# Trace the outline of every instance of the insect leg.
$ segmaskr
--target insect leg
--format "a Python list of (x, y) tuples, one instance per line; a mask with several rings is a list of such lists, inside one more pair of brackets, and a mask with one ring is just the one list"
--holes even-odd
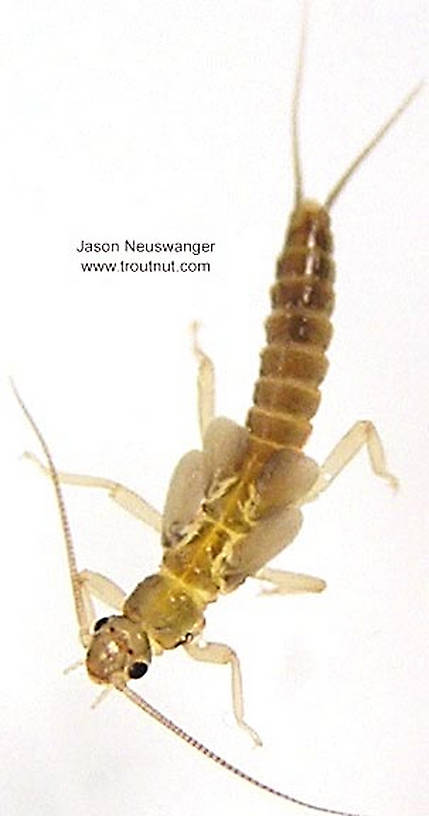
[(116, 610), (122, 611), (124, 601), (126, 594), (121, 588), (110, 579), (99, 573), (87, 570), (82, 570), (79, 574), (79, 579), (86, 591), (106, 604), (113, 607)]
[(80, 632), (80, 639), (84, 648), (87, 648), (91, 639), (91, 633), (96, 616), (92, 601), (92, 597), (97, 598), (117, 610), (122, 611), (123, 603), (127, 594), (112, 581), (101, 574), (87, 570), (83, 570), (77, 574), (85, 613), (85, 625)]
[(231, 668), (232, 694), (233, 712), (238, 725), (246, 731), (251, 737), (256, 745), (262, 745), (262, 741), (256, 731), (247, 724), (244, 719), (244, 712), (241, 671), (239, 660), (236, 654), (230, 647), (225, 644), (211, 642), (205, 643), (198, 640), (183, 645), (189, 655), (196, 660), (220, 664), (225, 664), (229, 663)]
[(269, 582), (273, 587), (269, 589), (263, 589), (261, 594), (291, 594), (303, 592), (322, 592), (326, 587), (326, 582), (322, 579), (308, 575), (273, 569), (268, 567), (264, 567), (255, 573), (254, 577), (262, 581)]
[(208, 427), (215, 415), (215, 371), (213, 362), (202, 350), (198, 342), (198, 333), (199, 325), (196, 321), (191, 324), (192, 342), (192, 348), (198, 362), (198, 376), (197, 380), (198, 400), (198, 408), (199, 426), (202, 439)]
[[(162, 527), (162, 516), (158, 511), (135, 492), (121, 484), (105, 478), (79, 474), (73, 474), (59, 471), (57, 475), (60, 483), (88, 487), (96, 487), (104, 489), (108, 491), (110, 497), (122, 507), (131, 514), (156, 530), (160, 532)], [(25, 453), (26, 458), (38, 465), (45, 474), (49, 476), (49, 470), (33, 453)]]
[(334, 448), (320, 468), (320, 474), (313, 486), (304, 497), (302, 504), (313, 500), (328, 487), (343, 469), (354, 457), (358, 453), (362, 446), (366, 444), (372, 469), (376, 475), (386, 480), (392, 488), (398, 488), (398, 479), (387, 470), (384, 450), (378, 433), (372, 422), (363, 420), (355, 423)]

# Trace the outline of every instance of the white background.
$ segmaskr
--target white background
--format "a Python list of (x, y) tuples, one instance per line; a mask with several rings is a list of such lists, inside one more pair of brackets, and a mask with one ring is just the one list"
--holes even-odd
[[(195, 370), (187, 328), (193, 318), (203, 321), (202, 342), (218, 364), (218, 411), (242, 423), (249, 404), (268, 307), (268, 290), (292, 198), (289, 134), (289, 112), (300, 25), (300, 2), (225, 0), (23, 1), (4, 3), (1, 75), (7, 82), (2, 108), (2, 265), (1, 372), (3, 500), (2, 519), (2, 723), (0, 731), (3, 812), (11, 814), (149, 814), (290, 814), (304, 811), (256, 791), (209, 764), (115, 693), (93, 712), (89, 706), (98, 691), (79, 670), (65, 678), (60, 672), (80, 655), (58, 520), (51, 485), (18, 454), (39, 448), (10, 392), (7, 376), (12, 375), (47, 438), (58, 467), (120, 479), (161, 508), (171, 470), (182, 452), (197, 445)], [(360, 170), (334, 207), (338, 297), (330, 367), (308, 452), (320, 461), (356, 418), (375, 420), (402, 488), (396, 497), (370, 473), (364, 452), (319, 502), (308, 508), (301, 537), (278, 560), (277, 565), (322, 576), (329, 588), (321, 597), (260, 598), (254, 582), (208, 609), (207, 637), (228, 641), (241, 654), (247, 719), (264, 737), (264, 748), (255, 751), (232, 721), (228, 670), (194, 663), (177, 651), (157, 660), (137, 688), (154, 704), (225, 757), (262, 780), (310, 802), (375, 816), (428, 814), (427, 745), (428, 415), (428, 93), (426, 89)], [(305, 191), (322, 200), (352, 158), (427, 69), (427, 2), (315, 2), (311, 7), (301, 122)], [(161, 557), (157, 537), (96, 492), (68, 488), (66, 500), (80, 565), (106, 573), (128, 590), (156, 567)], [(82, 240), (125, 240), (216, 241), (210, 274), (83, 275), (75, 248)]]

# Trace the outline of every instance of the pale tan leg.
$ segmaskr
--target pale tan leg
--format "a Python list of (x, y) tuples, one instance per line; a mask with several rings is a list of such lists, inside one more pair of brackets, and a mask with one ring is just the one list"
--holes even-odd
[(249, 726), (244, 720), (244, 713), (241, 672), (240, 665), (237, 655), (231, 648), (224, 644), (211, 642), (207, 643), (202, 643), (198, 640), (183, 646), (192, 658), (201, 661), (219, 664), (230, 664), (231, 670), (233, 711), (237, 724), (247, 732), (258, 746), (262, 745), (262, 741), (256, 731)]
[(92, 600), (92, 596), (102, 601), (116, 610), (122, 611), (123, 603), (127, 594), (112, 581), (99, 573), (94, 572), (87, 570), (83, 570), (78, 574), (78, 578), (84, 609), (84, 623), (81, 627), (80, 632), (80, 639), (84, 647), (87, 648), (92, 637), (91, 633), (96, 617)]
[(312, 592), (314, 593), (323, 591), (326, 587), (326, 582), (322, 579), (308, 575), (274, 569), (267, 567), (263, 567), (253, 576), (259, 580), (268, 582), (272, 585), (270, 589), (262, 589), (262, 594), (291, 594), (303, 592)]
[[(104, 489), (108, 491), (111, 498), (132, 515), (139, 519), (159, 532), (161, 532), (162, 526), (162, 516), (154, 507), (133, 491), (119, 483), (104, 478), (78, 474), (73, 474), (59, 471), (57, 473), (60, 483), (88, 487), (95, 487)], [(34, 454), (26, 452), (24, 456), (38, 465), (45, 474), (49, 477), (50, 475), (49, 470)]]
[(198, 362), (198, 377), (197, 381), (198, 397), (198, 407), (199, 425), (202, 439), (206, 431), (215, 414), (215, 374), (214, 365), (212, 361), (202, 350), (198, 342), (198, 332), (199, 324), (195, 321), (191, 326), (193, 351), (197, 358)]
[(89, 593), (111, 607), (121, 612), (126, 594), (119, 586), (110, 579), (99, 573), (87, 570), (82, 570), (79, 574), (79, 578), (82, 584)]
[(343, 469), (359, 451), (366, 444), (372, 469), (376, 475), (386, 480), (392, 488), (397, 488), (399, 483), (396, 477), (387, 470), (384, 450), (378, 432), (371, 421), (357, 421), (334, 448), (320, 468), (320, 474), (315, 483), (300, 503), (305, 503), (313, 500), (328, 487)]

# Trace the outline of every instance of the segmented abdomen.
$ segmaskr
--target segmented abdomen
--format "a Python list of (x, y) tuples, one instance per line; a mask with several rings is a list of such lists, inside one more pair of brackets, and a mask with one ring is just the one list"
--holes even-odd
[(335, 270), (332, 254), (333, 245), (328, 212), (314, 201), (303, 201), (291, 216), (284, 248), (277, 262), (276, 281), (271, 290), (272, 311), (266, 323), (267, 345), (263, 348), (260, 372), (254, 391), (254, 404), (248, 414), (246, 423), (251, 433), (252, 443), (265, 456), (275, 449), (287, 447), (302, 448), (311, 431), (310, 418), (316, 413), (320, 400), (319, 386), (327, 371), (328, 363), (325, 353), (332, 335), (331, 315), (334, 304), (333, 286)]

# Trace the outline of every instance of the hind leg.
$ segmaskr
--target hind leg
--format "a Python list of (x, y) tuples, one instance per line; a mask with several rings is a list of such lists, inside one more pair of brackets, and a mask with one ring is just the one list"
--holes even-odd
[(369, 421), (357, 421), (343, 437), (331, 452), (320, 468), (320, 474), (313, 486), (304, 497), (301, 503), (305, 503), (314, 500), (326, 489), (357, 454), (364, 445), (366, 445), (372, 470), (378, 476), (386, 480), (391, 487), (396, 489), (399, 485), (397, 478), (387, 470), (385, 453), (380, 437), (373, 423)]
[(198, 361), (197, 389), (198, 391), (198, 408), (199, 426), (202, 439), (208, 427), (215, 415), (215, 371), (213, 362), (203, 351), (198, 342), (198, 331), (199, 325), (196, 321), (191, 324), (192, 344), (193, 351)]

